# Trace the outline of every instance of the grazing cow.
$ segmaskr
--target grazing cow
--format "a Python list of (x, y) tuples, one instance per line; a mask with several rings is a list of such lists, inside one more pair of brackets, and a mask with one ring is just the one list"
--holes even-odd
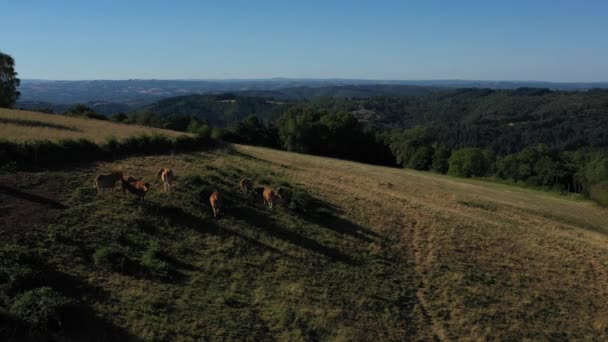
[(169, 168), (162, 168), (158, 171), (157, 175), (158, 179), (162, 180), (164, 189), (165, 192), (169, 191), (169, 193), (172, 189), (175, 178), (173, 171)]
[[(123, 176), (123, 179), (128, 183), (132, 183), (138, 181), (140, 181), (144, 178), (138, 177), (140, 178), (136, 178), (132, 176)], [(125, 186), (122, 185), (122, 181), (121, 184), (121, 189), (123, 193), (123, 195), (126, 195), (127, 190)]]
[(256, 194), (261, 198), (263, 199), (263, 194), (266, 187), (262, 186), (258, 186), (260, 187), (255, 187), (253, 190), (255, 194)]
[(209, 199), (211, 206), (213, 211), (214, 217), (218, 217), (220, 214), (222, 210), (222, 204), (223, 200), (221, 195), (220, 195), (218, 191), (214, 191), (211, 195)]
[(95, 186), (98, 192), (98, 195), (102, 195), (105, 189), (114, 189), (116, 182), (123, 178), (122, 172), (118, 171), (119, 172), (114, 172), (107, 174), (102, 174), (98, 175), (95, 179)]
[(273, 189), (268, 187), (264, 187), (264, 191), (263, 191), (262, 195), (264, 202), (264, 204), (266, 204), (271, 208), (272, 208), (274, 203), (278, 197), (276, 193)]
[(125, 179), (121, 179), (121, 183), (122, 187), (124, 193), (129, 192), (139, 197), (140, 200), (144, 201), (146, 195), (150, 187), (150, 184), (146, 182), (141, 181), (127, 182)]
[(239, 184), (240, 186), (241, 191), (245, 194), (248, 194), (253, 188), (253, 182), (249, 179), (242, 179)]

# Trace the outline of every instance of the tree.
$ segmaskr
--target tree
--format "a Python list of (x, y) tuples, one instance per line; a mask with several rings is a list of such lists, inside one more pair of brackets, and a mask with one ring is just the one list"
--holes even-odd
[(64, 113), (66, 115), (75, 116), (79, 116), (94, 119), (103, 120), (107, 120), (107, 117), (97, 113), (92, 109), (88, 106), (83, 104), (76, 104), (67, 109)]
[(124, 113), (122, 112), (118, 112), (120, 113), (115, 113), (110, 116), (110, 120), (117, 122), (125, 122), (128, 120), (128, 116)]
[(484, 151), (478, 148), (464, 148), (454, 151), (449, 160), (449, 173), (456, 176), (467, 177), (472, 177), (485, 176), (488, 172), (490, 164)]
[[(414, 128), (405, 130), (401, 132), (393, 134), (390, 145), (392, 151), (396, 158), (397, 162), (405, 167), (412, 167), (418, 169), (429, 169), (433, 152), (431, 146), (434, 140), (433, 134), (429, 128), (419, 126)], [(412, 159), (415, 155), (417, 160), (412, 161)], [(421, 148), (423, 151), (418, 152)]]
[(14, 68), (14, 60), (11, 56), (0, 52), (0, 107), (10, 108), (14, 106), (21, 93), (16, 90), (20, 84), (20, 79), (18, 78)]
[(443, 145), (439, 145), (434, 146), (434, 156), (433, 154), (431, 169), (437, 172), (444, 174), (448, 172), (449, 167), (449, 163), (450, 151)]

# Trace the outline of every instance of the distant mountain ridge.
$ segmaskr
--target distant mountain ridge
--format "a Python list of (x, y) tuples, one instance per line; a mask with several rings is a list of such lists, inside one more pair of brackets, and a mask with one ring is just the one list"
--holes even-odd
[[(277, 96), (293, 96), (300, 98), (313, 95), (318, 92), (323, 96), (339, 96), (344, 89), (330, 89), (334, 87), (345, 87), (364, 86), (368, 88), (396, 87), (461, 88), (513, 89), (522, 87), (545, 88), (568, 91), (578, 91), (596, 88), (608, 88), (608, 82), (592, 83), (581, 83), (526, 81), (425, 80), (375, 80), (353, 79), (315, 79), (274, 78), (270, 79), (258, 79), (198, 80), (86, 80), (82, 81), (22, 80), (19, 90), (22, 94), (20, 102), (46, 102), (54, 104), (65, 104), (95, 102), (121, 103), (133, 108), (165, 98), (181, 95), (238, 92), (278, 91)], [(345, 94), (363, 95), (360, 88), (347, 90)], [(314, 91), (305, 88), (321, 88)], [(297, 89), (301, 89), (303, 94), (298, 93)]]

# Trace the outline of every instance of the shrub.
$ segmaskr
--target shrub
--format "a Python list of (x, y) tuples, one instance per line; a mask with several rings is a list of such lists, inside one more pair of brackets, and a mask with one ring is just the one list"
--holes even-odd
[(448, 172), (449, 167), (449, 163), (450, 151), (442, 145), (435, 147), (431, 168), (433, 170), (439, 173), (444, 174)]
[(449, 159), (449, 173), (456, 176), (465, 177), (474, 177), (484, 176), (488, 173), (490, 166), (485, 153), (480, 148), (462, 148), (464, 149), (456, 150)]
[(7, 293), (28, 289), (40, 283), (40, 270), (42, 267), (42, 262), (37, 254), (22, 246), (14, 245), (5, 245), (0, 248), (0, 288)]
[(14, 301), (9, 310), (11, 315), (19, 319), (33, 329), (43, 331), (60, 326), (62, 313), (66, 306), (70, 304), (70, 300), (48, 287), (43, 287), (28, 291), (17, 297)]
[(608, 180), (599, 183), (590, 185), (589, 188), (589, 197), (594, 200), (601, 204), (606, 205), (608, 206)]
[(118, 271), (123, 270), (125, 264), (126, 258), (122, 252), (116, 248), (112, 247), (102, 247), (94, 252), (93, 257), (94, 264), (98, 267), (105, 269)]
[(144, 253), (141, 258), (141, 264), (146, 270), (148, 274), (157, 277), (163, 278), (168, 277), (171, 270), (170, 265), (166, 261), (162, 260), (163, 256), (163, 251), (160, 246), (157, 242), (152, 242), (149, 247)]
[(431, 166), (434, 150), (430, 147), (424, 146), (417, 149), (411, 157), (408, 163), (409, 167), (416, 170), (428, 170)]
[(202, 149), (213, 146), (213, 140), (206, 135), (188, 136), (180, 136), (174, 139), (161, 135), (143, 135), (135, 136), (119, 141), (113, 138), (108, 139), (105, 143), (98, 145), (85, 139), (71, 140), (70, 139), (57, 141), (44, 140), (23, 142), (14, 142), (0, 139), (0, 168), (14, 162), (18, 168), (24, 169), (58, 164), (70, 162), (84, 162), (122, 157), (134, 154), (162, 154), (172, 152), (184, 152)]

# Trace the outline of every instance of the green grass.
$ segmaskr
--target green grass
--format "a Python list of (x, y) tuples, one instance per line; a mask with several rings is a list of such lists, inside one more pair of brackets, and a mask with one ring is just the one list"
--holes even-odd
[[(61, 186), (52, 199), (66, 205), (36, 227), (22, 227), (0, 243), (0, 255), (18, 256), (1, 266), (21, 281), (1, 286), (0, 317), (8, 317), (0, 333), (11, 337), (53, 334), (67, 340), (322, 340), (418, 340), (444, 339), (555, 340), (578, 339), (601, 340), (608, 335), (605, 303), (608, 298), (608, 227), (604, 224), (607, 210), (586, 201), (574, 201), (498, 184), (468, 181), (425, 173), (374, 166), (238, 145), (236, 149), (165, 156), (136, 157), (64, 170), (12, 174), (14, 186), (32, 192), (53, 182)], [(14, 309), (20, 294), (47, 286), (71, 303), (57, 312), (63, 326), (48, 325), (31, 333), (31, 325)], [(116, 192), (99, 198), (91, 184), (96, 173), (114, 169), (154, 184), (144, 203)], [(292, 200), (269, 210), (256, 198), (239, 193), (236, 186), (241, 178), (251, 178), (264, 185), (289, 187)], [(175, 193), (165, 194), (160, 184), (154, 182), (157, 169), (172, 166), (178, 177)], [(226, 199), (225, 216), (215, 220), (207, 203), (211, 191), (218, 190)], [(7, 215), (19, 215), (17, 201)]]

